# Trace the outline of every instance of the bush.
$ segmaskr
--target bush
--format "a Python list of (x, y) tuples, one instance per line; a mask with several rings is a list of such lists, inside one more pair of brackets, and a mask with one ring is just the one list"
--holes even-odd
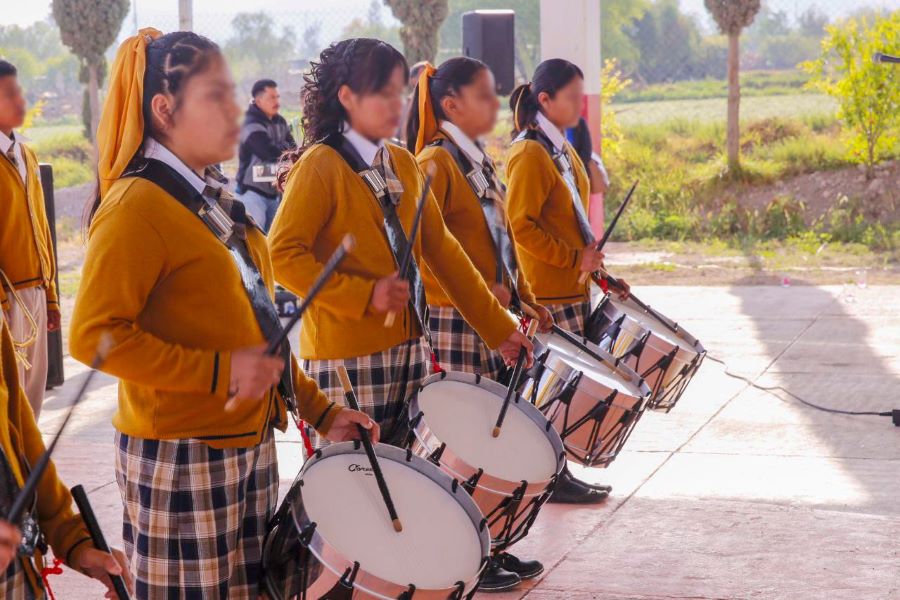
[(80, 162), (89, 164), (92, 160), (92, 146), (81, 132), (71, 132), (67, 133), (58, 133), (44, 139), (34, 145), (34, 150), (42, 161), (51, 162), (54, 158), (65, 157)]
[(55, 188), (64, 188), (83, 184), (92, 181), (94, 177), (93, 170), (84, 163), (65, 156), (57, 156), (59, 157), (46, 161), (51, 163), (53, 167), (54, 182)]

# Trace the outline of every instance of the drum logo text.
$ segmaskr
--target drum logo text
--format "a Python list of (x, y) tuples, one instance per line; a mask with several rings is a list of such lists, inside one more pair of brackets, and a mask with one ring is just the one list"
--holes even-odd
[(357, 472), (361, 471), (367, 473), (372, 473), (373, 469), (369, 467), (365, 467), (361, 465), (353, 463), (348, 466), (348, 471), (353, 472)]

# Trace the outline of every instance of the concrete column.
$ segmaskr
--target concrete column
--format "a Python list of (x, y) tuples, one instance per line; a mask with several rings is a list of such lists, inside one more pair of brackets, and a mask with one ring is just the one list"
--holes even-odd
[(193, 31), (193, 12), (192, 7), (193, 3), (192, 0), (179, 0), (178, 4), (179, 12), (179, 30), (184, 31)]
[(602, 63), (600, 48), (600, 0), (541, 0), (540, 6), (541, 46), (542, 60), (553, 58), (564, 58), (576, 64), (585, 72), (585, 100), (584, 115), (589, 125), (595, 150), (599, 152), (601, 132), (601, 106), (600, 97)]

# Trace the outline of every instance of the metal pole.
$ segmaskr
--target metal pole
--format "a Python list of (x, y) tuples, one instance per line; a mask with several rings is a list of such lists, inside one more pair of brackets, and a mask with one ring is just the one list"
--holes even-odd
[(193, 19), (192, 0), (179, 0), (179, 30), (184, 31), (193, 31)]

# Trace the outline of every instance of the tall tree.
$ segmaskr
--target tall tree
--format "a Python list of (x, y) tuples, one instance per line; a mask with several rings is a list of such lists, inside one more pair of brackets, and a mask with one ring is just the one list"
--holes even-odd
[(727, 35), (729, 44), (727, 73), (728, 79), (727, 128), (727, 149), (729, 170), (736, 171), (740, 169), (740, 139), (739, 116), (740, 96), (739, 77), (740, 51), (739, 38), (742, 30), (751, 24), (761, 6), (760, 0), (704, 0), (705, 5), (723, 34)]
[(424, 60), (434, 61), (437, 53), (439, 37), (438, 33), (442, 24), (448, 15), (448, 0), (384, 0), (385, 4), (391, 8), (393, 14), (403, 25), (400, 30), (400, 37), (403, 42), (405, 56), (409, 62), (413, 63)]
[(100, 115), (100, 104), (99, 91), (101, 84), (101, 78), (106, 68), (105, 52), (115, 40), (129, 9), (129, 0), (52, 0), (52, 11), (55, 22), (59, 25), (62, 42), (78, 57), (87, 76), (87, 88), (90, 117), (89, 138), (94, 141)]

